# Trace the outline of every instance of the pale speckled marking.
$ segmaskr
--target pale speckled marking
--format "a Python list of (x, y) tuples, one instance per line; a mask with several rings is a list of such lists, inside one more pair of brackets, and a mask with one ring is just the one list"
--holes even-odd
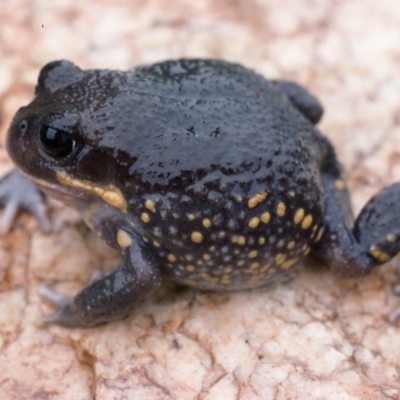
[(150, 200), (151, 199), (146, 199), (144, 203), (145, 208), (152, 212), (153, 213), (157, 212), (156, 211), (155, 205), (154, 201)]
[(264, 237), (259, 237), (258, 242), (261, 246), (262, 245), (265, 244), (266, 240)]
[(278, 253), (275, 257), (275, 261), (278, 266), (280, 266), (284, 263), (286, 259), (286, 255), (281, 253)]
[(211, 259), (211, 256), (209, 254), (205, 253), (204, 255), (203, 253), (203, 259), (207, 261)]
[(197, 231), (193, 231), (191, 234), (191, 240), (195, 243), (201, 243), (203, 241), (203, 237), (202, 233)]
[(193, 221), (197, 218), (196, 217), (194, 214), (190, 213), (186, 215), (188, 216), (187, 217), (189, 221)]
[(304, 210), (303, 208), (299, 208), (294, 215), (294, 219), (293, 219), (295, 224), (298, 224), (303, 220), (304, 216)]
[(121, 229), (119, 229), (117, 233), (117, 241), (120, 248), (124, 248), (129, 247), (132, 243), (132, 239), (128, 233)]
[(177, 261), (177, 259), (175, 255), (171, 253), (167, 255), (167, 257), (168, 261), (172, 263)]
[(391, 257), (390, 256), (390, 255), (386, 253), (381, 251), (375, 246), (371, 246), (369, 250), (371, 255), (376, 259), (381, 262), (383, 263), (389, 261)]
[(190, 272), (194, 272), (196, 269), (196, 267), (192, 265), (187, 265), (186, 268), (187, 271)]
[(308, 229), (311, 225), (313, 221), (313, 218), (311, 214), (308, 214), (303, 220), (301, 224), (301, 228), (304, 229)]
[(238, 261), (237, 261), (236, 265), (240, 267), (244, 265), (245, 264), (245, 260), (240, 260)]
[(284, 202), (279, 202), (277, 206), (276, 212), (279, 217), (283, 217), (285, 215), (286, 211), (286, 206)]
[(259, 253), (255, 250), (253, 250), (248, 253), (248, 258), (255, 258), (258, 254)]
[(316, 242), (320, 241), (324, 232), (324, 227), (321, 227), (319, 230), (316, 238), (315, 241)]
[(236, 195), (238, 196), (234, 196), (234, 200), (239, 204), (241, 204), (243, 201), (243, 197), (241, 196)]
[(254, 262), (250, 264), (249, 268), (252, 270), (257, 269), (260, 265), (260, 263), (258, 262)]
[(287, 244), (286, 248), (289, 250), (293, 249), (295, 246), (295, 241), (291, 241)]
[(161, 245), (158, 241), (154, 240), (153, 243), (154, 247), (159, 248), (161, 247)]
[(253, 208), (254, 208), (261, 203), (266, 199), (268, 195), (267, 192), (263, 191), (250, 198), (247, 203), (248, 208), (252, 209)]
[(388, 242), (395, 242), (396, 237), (395, 236), (394, 234), (388, 234), (386, 238)]
[(205, 228), (209, 228), (211, 226), (211, 222), (210, 219), (206, 218), (204, 218), (202, 222), (202, 223)]
[(280, 267), (285, 270), (290, 268), (299, 260), (297, 259), (289, 259), (282, 263)]
[(248, 223), (248, 227), (252, 229), (258, 228), (256, 227), (259, 225), (260, 221), (259, 217), (253, 217), (253, 219), (252, 217)]
[(141, 214), (141, 220), (145, 223), (151, 222), (150, 221), (150, 215), (148, 213), (144, 212), (142, 213)]
[(261, 214), (260, 218), (261, 222), (265, 223), (263, 224), (268, 224), (271, 218), (271, 214), (268, 212), (263, 212), (265, 213)]

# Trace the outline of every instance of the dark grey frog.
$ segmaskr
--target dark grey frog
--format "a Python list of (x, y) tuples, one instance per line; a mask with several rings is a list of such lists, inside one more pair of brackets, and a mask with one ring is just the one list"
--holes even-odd
[[(343, 275), (357, 279), (394, 257), (400, 251), (400, 183), (384, 189), (368, 203), (354, 222), (342, 168), (329, 141), (314, 127), (323, 114), (319, 101), (293, 82), (269, 81), (242, 66), (221, 61), (195, 60), (168, 61), (125, 71), (101, 70), (82, 70), (68, 61), (56, 61), (45, 66), (40, 73), (33, 102), (18, 111), (8, 132), (7, 150), (20, 172), (45, 192), (79, 211), (86, 223), (111, 246), (120, 250), (122, 258), (121, 264), (90, 283), (72, 299), (45, 288), (41, 293), (53, 302), (59, 311), (44, 320), (70, 326), (91, 326), (125, 316), (159, 288), (161, 273), (183, 285), (206, 290), (226, 290), (252, 288), (267, 285), (287, 277), (299, 259), (310, 253)], [(8, 227), (19, 206), (34, 212), (46, 230), (48, 223), (37, 188), (30, 183), (31, 198), (27, 194), (28, 183), (21, 174), (14, 172), (4, 178), (0, 187), (0, 195), (6, 207), (3, 217), (3, 229)]]

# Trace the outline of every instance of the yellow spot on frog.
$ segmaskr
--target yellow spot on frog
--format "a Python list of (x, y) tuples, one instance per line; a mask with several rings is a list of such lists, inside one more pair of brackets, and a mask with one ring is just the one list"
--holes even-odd
[(203, 240), (203, 236), (200, 232), (196, 231), (193, 231), (191, 234), (191, 240), (195, 243), (201, 243)]
[(306, 246), (304, 249), (302, 254), (305, 256), (306, 256), (308, 255), (310, 251), (310, 247)]
[(285, 270), (288, 269), (294, 265), (298, 260), (296, 259), (290, 259), (282, 263), (280, 267)]
[(154, 246), (158, 248), (162, 247), (161, 246), (161, 245), (158, 241), (154, 240), (153, 243)]
[(206, 228), (209, 228), (211, 226), (211, 222), (210, 219), (206, 218), (204, 218), (202, 224), (203, 222), (203, 226)]
[(286, 255), (281, 253), (278, 253), (275, 257), (275, 261), (278, 266), (282, 265), (285, 261), (286, 259)]
[(313, 221), (313, 218), (311, 214), (308, 214), (303, 220), (301, 226), (302, 229), (308, 229), (311, 225)]
[(143, 241), (146, 243), (150, 242), (149, 241), (147, 237), (143, 236), (142, 237)]
[(192, 265), (187, 265), (186, 268), (187, 271), (190, 272), (194, 272), (196, 269), (196, 267)]
[(321, 227), (319, 230), (319, 231), (315, 240), (317, 242), (321, 239), (324, 232), (324, 227)]
[(253, 250), (249, 252), (248, 255), (249, 258), (255, 258), (257, 255), (259, 253), (255, 250)]
[(248, 208), (252, 209), (253, 208), (255, 207), (266, 199), (268, 194), (267, 192), (263, 191), (250, 198), (247, 203)]
[(293, 249), (295, 246), (295, 241), (291, 241), (287, 244), (286, 248), (289, 250)]
[(132, 239), (128, 233), (121, 229), (117, 231), (117, 241), (120, 248), (124, 248), (129, 247), (132, 243)]
[(172, 263), (177, 261), (175, 260), (177, 260), (175, 255), (171, 253), (169, 255), (168, 253), (167, 259)]
[(221, 279), (221, 284), (226, 285), (227, 285), (231, 284), (231, 280), (229, 275), (223, 275)]
[(238, 261), (237, 262), (237, 266), (241, 267), (242, 266), (245, 264), (245, 260), (240, 260)]
[(141, 219), (144, 223), (148, 223), (150, 221), (150, 217), (148, 213), (143, 212), (141, 215)]
[(206, 260), (206, 261), (211, 259), (211, 256), (208, 254), (203, 254), (203, 259)]
[(191, 213), (187, 214), (187, 217), (189, 221), (192, 221), (196, 219), (195, 215)]
[(252, 218), (251, 218), (248, 224), (248, 227), (253, 229), (257, 228), (258, 224), (259, 226), (260, 220), (258, 217), (254, 217)]
[(305, 214), (304, 209), (301, 208), (297, 210), (295, 214), (294, 219), (295, 224), (299, 224), (303, 219), (304, 215)]
[(259, 237), (258, 242), (261, 246), (262, 245), (265, 244), (266, 240), (264, 237)]
[(281, 202), (279, 202), (277, 206), (277, 211), (276, 209), (277, 214), (279, 217), (283, 217), (284, 216), (286, 211), (286, 207), (285, 203)]
[(346, 186), (344, 181), (340, 179), (339, 179), (335, 181), (335, 186), (336, 190), (341, 191), (345, 190)]
[(255, 270), (253, 269), (257, 269), (260, 265), (260, 263), (258, 262), (254, 262), (250, 264), (250, 269)]
[(154, 201), (150, 200), (151, 199), (146, 199), (144, 203), (144, 206), (150, 211), (154, 213), (156, 212), (155, 205)]
[(77, 189), (81, 189), (91, 193), (103, 199), (107, 203), (114, 207), (123, 211), (123, 212), (127, 212), (127, 204), (125, 199), (121, 191), (114, 185), (97, 186), (93, 183), (89, 181), (85, 180), (81, 180), (73, 178), (64, 171), (58, 171), (57, 174), (57, 180), (63, 185), (72, 187)]
[(295, 196), (295, 192), (292, 190), (291, 189), (288, 193), (289, 197), (294, 198)]
[(244, 245), (246, 242), (246, 238), (243, 236), (238, 236), (237, 239), (237, 244), (242, 245)]
[(224, 273), (228, 273), (232, 272), (232, 267), (228, 267), (224, 269)]
[(369, 249), (372, 256), (379, 261), (383, 263), (389, 261), (391, 257), (390, 256), (390, 255), (377, 249), (376, 246), (371, 246), (370, 249)]
[(265, 213), (261, 214), (260, 218), (261, 220), (264, 224), (268, 224), (271, 218), (271, 214), (268, 212), (263, 212)]

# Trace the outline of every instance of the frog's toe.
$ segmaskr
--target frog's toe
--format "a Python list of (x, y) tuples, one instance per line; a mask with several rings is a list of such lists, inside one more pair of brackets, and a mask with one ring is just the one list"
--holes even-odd
[(0, 182), (0, 203), (4, 205), (5, 209), (0, 217), (0, 234), (6, 233), (10, 230), (12, 223), (20, 209), (24, 209), (31, 213), (38, 221), (43, 232), (48, 232), (50, 229), (50, 223), (46, 214), (47, 208), (44, 198), (37, 186), (18, 172), (14, 170), (2, 178)]
[(40, 285), (38, 291), (40, 296), (49, 302), (51, 305), (56, 307), (58, 311), (52, 314), (43, 317), (42, 322), (46, 324), (51, 323), (60, 324), (65, 326), (69, 326), (76, 327), (81, 325), (76, 319), (74, 315), (73, 297), (66, 296), (52, 289), (45, 285)]
[[(390, 323), (393, 324), (397, 323), (397, 322), (400, 318), (400, 307), (390, 314), (389, 319)], [(399, 284), (395, 286), (394, 291), (397, 296), (400, 296), (400, 284)]]

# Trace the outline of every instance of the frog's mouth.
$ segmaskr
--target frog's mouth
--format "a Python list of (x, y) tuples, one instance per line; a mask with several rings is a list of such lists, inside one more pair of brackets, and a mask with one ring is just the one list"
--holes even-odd
[(62, 185), (84, 190), (102, 199), (107, 203), (114, 207), (123, 211), (123, 212), (127, 212), (127, 204), (125, 199), (120, 190), (115, 185), (97, 186), (89, 181), (85, 180), (79, 180), (71, 177), (64, 171), (58, 171), (57, 174), (57, 179)]
[[(55, 173), (59, 184), (50, 183), (42, 179), (36, 178), (30, 176), (30, 179), (34, 180), (44, 191), (48, 191), (52, 197), (58, 198), (62, 201), (65, 201), (65, 196), (73, 198), (75, 197), (68, 188), (68, 187), (79, 190), (90, 194), (101, 199), (113, 207), (118, 209), (125, 213), (127, 212), (127, 203), (120, 189), (113, 185), (98, 186), (87, 180), (80, 180), (73, 178), (64, 171), (59, 171)], [(64, 202), (68, 203), (70, 202), (66, 201)]]

